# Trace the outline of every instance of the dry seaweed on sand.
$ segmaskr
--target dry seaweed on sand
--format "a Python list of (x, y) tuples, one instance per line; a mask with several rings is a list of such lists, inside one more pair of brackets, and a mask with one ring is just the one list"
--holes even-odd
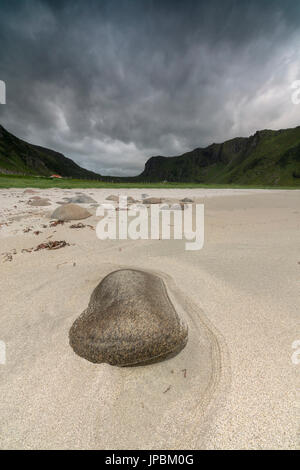
[(54, 250), (62, 248), (66, 246), (70, 246), (70, 244), (63, 240), (61, 241), (51, 241), (38, 245), (34, 250), (34, 251), (38, 251), (43, 249)]
[(9, 253), (5, 253), (7, 254), (4, 254), (3, 262), (7, 262), (7, 261), (11, 262), (13, 258), (11, 254)]
[(53, 220), (55, 221), (50, 221), (50, 227), (56, 227), (58, 225), (64, 225), (64, 221), (62, 220)]
[(9, 261), (10, 263), (13, 259), (13, 255), (16, 255), (17, 254), (17, 250), (15, 249), (13, 249), (9, 252), (4, 252), (0, 254), (3, 256), (3, 260), (2, 261), (3, 263)]
[(78, 224), (74, 224), (70, 225), (71, 230), (72, 229), (85, 228), (86, 226), (85, 224), (81, 223), (76, 223)]
[(78, 229), (88, 227), (92, 230), (94, 230), (94, 227), (93, 226), (88, 224), (86, 225), (80, 222), (79, 223), (70, 225), (70, 228), (73, 229)]

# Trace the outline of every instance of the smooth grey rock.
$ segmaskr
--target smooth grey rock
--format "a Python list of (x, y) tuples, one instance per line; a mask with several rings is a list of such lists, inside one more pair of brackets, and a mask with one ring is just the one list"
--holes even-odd
[(162, 199), (160, 198), (152, 197), (147, 198), (143, 199), (143, 204), (160, 204), (162, 203)]
[(111, 195), (107, 197), (106, 200), (117, 202), (119, 201), (119, 196)]
[(70, 345), (78, 355), (94, 363), (108, 363), (112, 365), (127, 366), (156, 362), (176, 354), (186, 345), (188, 337), (188, 330), (186, 325), (182, 322), (169, 298), (164, 282), (157, 276), (143, 271), (130, 269), (123, 269), (111, 273), (102, 280), (92, 293), (88, 307), (73, 324), (69, 333)]
[(37, 191), (36, 191), (32, 189), (25, 189), (23, 193), (24, 194), (37, 194)]
[(52, 219), (56, 219), (65, 221), (74, 220), (79, 220), (87, 218), (91, 216), (91, 213), (86, 209), (81, 207), (74, 204), (64, 204), (59, 207), (55, 209), (50, 218)]
[(82, 194), (83, 195), (78, 195), (71, 198), (67, 198), (69, 203), (80, 204), (85, 204), (96, 203), (96, 201), (92, 198), (89, 196)]
[(191, 203), (195, 202), (191, 199), (186, 197), (181, 200), (180, 201), (180, 202), (187, 203)]
[(127, 199), (127, 203), (133, 204), (139, 202), (139, 201), (130, 196), (128, 196)]
[(182, 210), (182, 208), (180, 204), (172, 204), (170, 208), (170, 210)]
[(41, 198), (37, 199), (33, 199), (28, 201), (28, 204), (32, 206), (49, 206), (51, 205), (51, 201), (50, 203), (49, 199)]

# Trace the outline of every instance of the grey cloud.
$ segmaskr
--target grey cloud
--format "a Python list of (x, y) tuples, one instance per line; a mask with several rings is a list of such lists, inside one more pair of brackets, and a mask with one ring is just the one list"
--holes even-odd
[(37, 0), (11, 1), (2, 0), (0, 6), (0, 78), (7, 83), (7, 104), (0, 108), (0, 122), (18, 136), (62, 152), (85, 167), (106, 174), (133, 175), (141, 171), (147, 158), (153, 155), (175, 155), (199, 146), (241, 135), (248, 135), (257, 129), (295, 126), (299, 124), (299, 108), (291, 103), (291, 82), (300, 78), (298, 45), (299, 33), (300, 6), (294, 1), (261, 0), (245, 2), (225, 0), (207, 2), (197, 1), (93, 1), (48, 1)]

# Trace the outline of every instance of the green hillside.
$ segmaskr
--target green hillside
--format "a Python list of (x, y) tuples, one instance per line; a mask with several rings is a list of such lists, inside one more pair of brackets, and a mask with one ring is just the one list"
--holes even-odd
[(300, 186), (300, 126), (292, 129), (274, 131), (270, 130), (257, 131), (254, 135), (248, 138), (235, 138), (220, 144), (213, 144), (205, 148), (199, 148), (177, 157), (152, 157), (146, 162), (145, 169), (139, 178), (148, 181), (191, 181), (201, 183), (253, 185), (284, 186)]
[(79, 179), (96, 180), (108, 183), (124, 184), (159, 183), (166, 181), (170, 183), (190, 183), (214, 185), (223, 185), (296, 187), (300, 187), (300, 127), (276, 131), (268, 130), (257, 131), (254, 135), (247, 138), (241, 137), (232, 139), (220, 144), (213, 144), (205, 148), (198, 148), (192, 151), (176, 157), (153, 156), (146, 162), (144, 171), (138, 176), (125, 178), (110, 176), (102, 176), (82, 168), (70, 159), (59, 153), (45, 148), (30, 144), (12, 135), (0, 125), (0, 173), (39, 176), (49, 176), (54, 173), (67, 177)]
[(52, 174), (58, 174), (65, 177), (88, 179), (101, 179), (100, 175), (82, 168), (70, 159), (59, 153), (49, 149), (30, 144), (16, 137), (7, 131), (0, 125), (0, 172), (5, 173), (11, 173), (29, 175), (49, 176)]

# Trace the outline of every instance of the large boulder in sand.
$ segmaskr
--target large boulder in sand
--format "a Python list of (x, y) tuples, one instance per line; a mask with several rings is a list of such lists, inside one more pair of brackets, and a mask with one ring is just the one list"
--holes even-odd
[(78, 355), (94, 363), (108, 363), (112, 365), (127, 366), (156, 362), (176, 354), (186, 345), (188, 336), (187, 326), (182, 322), (169, 298), (164, 282), (157, 276), (143, 271), (128, 269), (123, 269), (111, 273), (102, 280), (92, 293), (88, 307), (74, 323), (71, 328), (69, 334), (70, 345)]
[(91, 216), (91, 213), (86, 209), (74, 204), (63, 204), (55, 210), (52, 214), (50, 218), (53, 219), (64, 220), (62, 221), (78, 220), (85, 219)]

